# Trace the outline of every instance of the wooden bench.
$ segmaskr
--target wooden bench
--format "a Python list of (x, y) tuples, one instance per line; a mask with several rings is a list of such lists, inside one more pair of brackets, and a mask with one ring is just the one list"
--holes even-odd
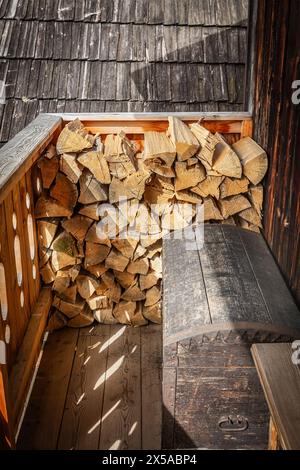
[(284, 343), (280, 344), (254, 344), (251, 349), (253, 357), (268, 406), (270, 414), (269, 441), (269, 450), (276, 450), (280, 449), (289, 450), (300, 450), (300, 366), (294, 363), (299, 357), (297, 350), (292, 348), (292, 343)]

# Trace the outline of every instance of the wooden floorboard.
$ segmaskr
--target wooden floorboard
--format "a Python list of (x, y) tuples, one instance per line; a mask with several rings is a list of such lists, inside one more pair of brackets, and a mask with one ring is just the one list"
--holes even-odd
[(162, 407), (161, 399), (162, 377), (161, 329), (161, 325), (151, 325), (141, 329), (141, 354), (142, 374), (141, 378), (142, 414), (142, 449), (161, 449), (161, 433)]
[(78, 343), (64, 413), (58, 445), (59, 449), (73, 450), (76, 449), (97, 449), (99, 440), (99, 435), (104, 392), (104, 382), (97, 387), (95, 386), (99, 379), (105, 375), (108, 349), (105, 345), (109, 339), (110, 331), (110, 325), (103, 325), (101, 331), (101, 336), (89, 335), (85, 334), (79, 335)]
[(100, 436), (100, 443), (99, 448), (102, 450), (141, 449), (141, 359), (140, 328), (129, 328), (117, 326), (111, 326), (111, 340), (109, 346), (106, 376), (100, 379), (98, 386), (100, 386), (102, 380), (105, 380), (104, 402)]
[(65, 329), (60, 331), (50, 334), (44, 350), (43, 356), (33, 389), (18, 441), (18, 448), (22, 449), (45, 450), (43, 449), (51, 450), (56, 448), (60, 428), (71, 374), (78, 337), (78, 329)]
[(152, 324), (146, 327), (134, 328), (118, 325), (98, 325), (80, 330), (64, 329), (49, 336), (25, 417), (18, 442), (19, 449), (78, 449), (82, 450), (111, 449), (161, 449), (161, 363), (162, 359), (161, 326)]

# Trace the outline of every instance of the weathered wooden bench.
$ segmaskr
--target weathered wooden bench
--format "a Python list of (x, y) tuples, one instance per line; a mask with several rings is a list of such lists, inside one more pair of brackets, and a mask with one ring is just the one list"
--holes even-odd
[(164, 284), (163, 307), (164, 322), (163, 341), (164, 354), (163, 365), (163, 448), (267, 449), (269, 413), (249, 349), (253, 343), (283, 342), (300, 337), (300, 314), (269, 250), (262, 235), (231, 226), (219, 225), (205, 225), (204, 247), (198, 250), (186, 251), (185, 240), (164, 240), (163, 251), (163, 268)]
[(281, 344), (256, 344), (251, 347), (252, 354), (269, 409), (270, 415), (269, 440), (268, 450), (300, 450), (300, 409), (299, 405), (300, 395), (300, 377), (299, 354), (299, 344), (294, 344), (295, 348), (289, 343)]

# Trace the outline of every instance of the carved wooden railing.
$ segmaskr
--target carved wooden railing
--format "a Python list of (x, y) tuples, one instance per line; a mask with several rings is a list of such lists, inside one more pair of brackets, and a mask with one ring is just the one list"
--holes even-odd
[[(0, 447), (9, 448), (15, 446), (15, 438), (35, 366), (37, 361), (51, 303), (51, 291), (40, 286), (36, 222), (34, 218), (34, 195), (39, 192), (40, 181), (34, 169), (34, 164), (49, 143), (55, 140), (65, 123), (78, 117), (90, 131), (106, 134), (123, 130), (133, 139), (143, 142), (143, 135), (146, 130), (164, 130), (168, 127), (167, 113), (134, 114), (123, 113), (119, 114), (52, 115), (48, 114), (41, 115), (27, 127), (0, 149), (0, 294), (1, 304), (0, 327)], [(173, 113), (186, 121), (194, 122), (203, 119), (203, 123), (208, 129), (225, 134), (229, 143), (241, 137), (252, 135), (252, 119), (248, 113), (225, 113), (215, 114)]]

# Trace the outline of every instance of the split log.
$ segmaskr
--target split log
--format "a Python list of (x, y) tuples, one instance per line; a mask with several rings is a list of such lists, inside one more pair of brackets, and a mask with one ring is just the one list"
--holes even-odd
[(236, 216), (238, 223), (238, 225), (244, 229), (245, 229), (258, 233), (260, 233), (260, 228), (257, 226), (250, 223), (244, 219), (240, 217), (239, 218), (239, 215)]
[(76, 119), (65, 126), (59, 136), (57, 141), (56, 148), (58, 154), (73, 153), (77, 153), (92, 147), (94, 143), (94, 137), (88, 134), (83, 125), (78, 119)]
[(61, 204), (61, 206), (65, 207), (71, 211), (73, 211), (78, 199), (78, 195), (77, 186), (73, 183), (62, 173), (58, 173), (56, 177), (55, 184), (52, 188), (50, 192), (50, 196)]
[(50, 160), (47, 158), (41, 158), (38, 162), (38, 167), (40, 168), (42, 180), (42, 184), (44, 189), (49, 189), (55, 178), (59, 170), (59, 160), (56, 156)]
[(133, 262), (134, 261), (141, 257), (146, 253), (147, 249), (140, 244), (138, 244), (136, 248), (132, 257)]
[(225, 199), (220, 199), (218, 203), (221, 213), (224, 219), (228, 218), (230, 216), (240, 212), (241, 211), (250, 207), (252, 206), (246, 197), (242, 195), (235, 195)]
[(171, 141), (164, 132), (159, 132), (153, 131), (149, 131), (144, 133), (144, 156), (145, 160), (156, 160), (164, 162), (164, 166), (171, 167), (175, 159), (176, 155), (176, 151), (175, 147)]
[(69, 267), (63, 268), (60, 270), (56, 272), (56, 277), (52, 287), (59, 295), (65, 292), (67, 288), (69, 288), (70, 283), (75, 281), (80, 271), (80, 265), (77, 265)]
[(114, 317), (119, 321), (117, 322), (124, 324), (131, 325), (131, 320), (134, 315), (136, 308), (136, 302), (128, 301), (122, 301), (114, 307), (113, 313)]
[(107, 188), (97, 181), (89, 171), (85, 170), (82, 174), (79, 180), (80, 190), (80, 195), (77, 201), (82, 204), (93, 204), (91, 203), (106, 201), (108, 198), (108, 193)]
[[(122, 180), (130, 175), (135, 173), (136, 169), (132, 162), (124, 155), (122, 155), (122, 156), (110, 158), (109, 165), (109, 170), (111, 175), (116, 178)], [(117, 161), (113, 161), (113, 158), (119, 160)]]
[(99, 215), (98, 210), (99, 204), (97, 203), (93, 203), (95, 204), (91, 204), (82, 206), (78, 212), (79, 214), (94, 220), (97, 221), (99, 220)]
[(128, 272), (134, 274), (147, 274), (149, 267), (149, 262), (147, 258), (140, 258), (134, 261), (130, 261), (128, 266), (127, 269)]
[(84, 299), (89, 299), (94, 293), (99, 284), (99, 283), (95, 278), (90, 275), (86, 274), (81, 274), (77, 277), (76, 282), (77, 286), (80, 296)]
[(136, 278), (135, 274), (130, 273), (126, 271), (121, 272), (119, 271), (114, 271), (114, 273), (115, 277), (118, 282), (124, 289), (128, 289), (132, 284), (134, 284)]
[(38, 248), (39, 254), (39, 266), (40, 268), (44, 266), (50, 259), (52, 254), (52, 250), (48, 249), (50, 248), (45, 248), (41, 245), (39, 245), (39, 250)]
[(80, 314), (73, 318), (69, 320), (67, 324), (69, 328), (70, 327), (79, 328), (89, 326), (94, 322), (94, 317), (88, 305), (86, 303), (83, 310)]
[(106, 137), (104, 145), (105, 151), (105, 155), (106, 159), (117, 156), (124, 155), (128, 157), (134, 163), (134, 157), (137, 151), (136, 145), (127, 138), (124, 132), (120, 132), (116, 135), (111, 134)]
[(103, 281), (107, 286), (108, 287), (113, 287), (115, 283), (115, 278), (114, 273), (110, 271), (106, 271), (101, 277), (101, 278)]
[(161, 306), (161, 302), (160, 302), (148, 307), (144, 307), (143, 310), (143, 316), (148, 320), (154, 323), (160, 324), (162, 323)]
[(118, 156), (124, 153), (122, 147), (122, 140), (120, 136), (118, 135), (108, 134), (105, 139), (104, 146), (104, 152), (105, 158), (108, 159), (113, 156)]
[(93, 221), (90, 219), (81, 215), (75, 215), (69, 219), (62, 222), (62, 226), (67, 232), (72, 234), (74, 238), (75, 238), (79, 241), (84, 241), (87, 232), (90, 226), (92, 225)]
[(159, 281), (159, 274), (157, 274), (154, 270), (153, 272), (149, 272), (148, 274), (139, 276), (139, 281), (140, 289), (143, 291), (151, 288), (156, 285)]
[[(213, 198), (209, 197), (208, 197), (203, 200), (203, 211), (204, 221), (215, 220), (221, 220), (224, 218), (223, 217)], [(199, 223), (203, 222), (203, 219), (202, 221), (198, 220)]]
[(173, 198), (175, 193), (175, 189), (172, 183), (168, 185), (166, 183), (166, 179), (162, 177), (155, 176), (150, 183), (146, 185), (144, 195), (144, 201), (150, 205), (155, 204), (163, 204), (169, 202)]
[(85, 302), (81, 299), (79, 297), (77, 298), (75, 303), (71, 303), (63, 300), (57, 296), (55, 296), (52, 305), (55, 307), (62, 313), (70, 319), (78, 315), (84, 310), (85, 306)]
[(154, 257), (157, 253), (161, 253), (162, 249), (162, 242), (161, 240), (157, 240), (156, 242), (149, 247), (147, 248), (146, 257), (150, 259)]
[(77, 259), (74, 257), (67, 254), (63, 252), (57, 251), (53, 251), (51, 259), (51, 263), (54, 270), (58, 271), (65, 267), (72, 266), (77, 264)]
[(241, 179), (233, 178), (226, 177), (220, 186), (220, 198), (224, 199), (223, 198), (239, 194), (244, 193), (248, 191), (249, 180), (244, 176)]
[(75, 304), (77, 295), (77, 288), (76, 284), (67, 288), (60, 293), (59, 292), (59, 297), (64, 301), (68, 302), (72, 304)]
[(51, 331), (50, 332), (64, 328), (67, 324), (67, 320), (65, 316), (60, 312), (57, 310), (56, 310), (51, 314), (47, 327), (47, 331)]
[(48, 262), (41, 268), (40, 269), (40, 274), (44, 283), (47, 284), (49, 284), (55, 281), (55, 274), (54, 270), (53, 270), (50, 262)]
[(262, 184), (257, 186), (252, 186), (250, 187), (248, 195), (253, 207), (259, 215), (260, 217), (263, 205), (263, 188)]
[(37, 201), (35, 208), (35, 218), (39, 219), (40, 218), (64, 217), (70, 217), (72, 214), (72, 210), (69, 209), (60, 205), (56, 200), (49, 197), (41, 196)]
[(128, 199), (132, 199), (136, 197), (129, 191), (127, 189), (124, 182), (115, 177), (113, 177), (111, 183), (109, 187), (109, 201), (111, 204), (116, 203), (125, 198)]
[(190, 188), (195, 186), (206, 178), (206, 173), (205, 169), (201, 163), (197, 165), (188, 168), (186, 162), (176, 162), (175, 165), (176, 178), (175, 179), (175, 190), (178, 191)]
[(60, 162), (60, 171), (66, 175), (66, 176), (72, 183), (77, 184), (82, 173), (82, 171), (79, 167), (77, 161), (76, 154), (72, 153), (74, 154), (65, 154), (61, 155)]
[(145, 293), (141, 290), (136, 281), (136, 283), (132, 285), (127, 289), (125, 291), (122, 295), (121, 298), (125, 300), (133, 301), (137, 301), (144, 300), (145, 298)]
[(95, 320), (100, 323), (105, 324), (114, 324), (119, 323), (113, 315), (113, 309), (112, 305), (108, 307), (107, 308), (94, 310), (93, 313)]
[(126, 138), (125, 134), (122, 132), (115, 136), (113, 135), (107, 135), (105, 142), (105, 158), (109, 163), (109, 167), (111, 175), (119, 179), (123, 179), (132, 174), (136, 172), (136, 167), (134, 157), (136, 150), (135, 146)]
[(108, 308), (111, 304), (109, 299), (107, 296), (103, 295), (94, 294), (93, 296), (86, 300), (91, 310), (104, 309)]
[(102, 263), (95, 265), (89, 265), (85, 266), (85, 269), (97, 278), (98, 278), (107, 271), (108, 268)]
[(124, 233), (123, 234), (125, 237), (124, 231), (128, 225), (128, 221), (126, 217), (122, 213), (117, 206), (116, 206), (106, 204), (100, 207), (100, 216), (101, 220), (97, 224), (97, 228), (96, 233), (97, 237), (101, 240), (102, 239), (104, 243), (108, 244), (107, 239), (111, 240), (115, 238), (120, 234)]
[(96, 289), (96, 294), (99, 295), (107, 295), (109, 289), (106, 283), (101, 279), (100, 278), (98, 285)]
[(141, 200), (144, 194), (145, 190), (145, 186), (150, 177), (150, 171), (149, 171), (145, 169), (137, 171), (136, 172), (124, 179), (124, 185), (126, 190), (126, 194), (130, 195), (130, 199), (134, 198), (138, 200)]
[(136, 199), (129, 200), (125, 199), (126, 200), (121, 200), (117, 205), (117, 206), (119, 210), (119, 218), (124, 217), (124, 219), (129, 223), (127, 224), (132, 224), (135, 220), (136, 216), (139, 206), (139, 201)]
[(153, 305), (160, 301), (161, 297), (161, 293), (160, 289), (156, 286), (154, 286), (146, 292), (146, 299), (144, 305), (146, 307), (152, 306)]
[(197, 194), (187, 190), (182, 190), (184, 191), (177, 191), (175, 194), (175, 196), (178, 201), (186, 202), (192, 204), (201, 204), (202, 202), (202, 197)]
[(220, 174), (225, 176), (237, 178), (241, 178), (242, 174), (242, 168), (240, 160), (238, 156), (232, 148), (230, 147), (221, 134), (217, 133), (216, 132), (215, 136), (219, 141), (215, 147), (215, 150), (213, 156), (213, 162), (212, 169), (216, 171)]
[(109, 247), (105, 245), (97, 244), (89, 242), (86, 242), (85, 254), (85, 258), (84, 262), (85, 266), (86, 267), (94, 265), (98, 265), (104, 261), (107, 257), (110, 251), (110, 247)]
[(112, 244), (121, 254), (127, 258), (132, 258), (133, 255), (138, 243), (138, 240), (130, 238), (123, 239), (119, 238), (112, 240)]
[(243, 174), (249, 179), (252, 184), (256, 185), (261, 182), (266, 173), (268, 165), (268, 161), (266, 153), (254, 140), (249, 137), (244, 137), (246, 138), (241, 139), (232, 145), (233, 150), (235, 151), (239, 158), (241, 162), (243, 169)]
[(58, 222), (56, 220), (54, 221), (49, 220), (43, 221), (45, 220), (39, 220), (37, 223), (38, 234), (38, 238), (40, 246), (47, 248), (51, 248), (50, 247), (55, 237), (57, 230), (58, 226)]
[(120, 301), (121, 295), (121, 288), (119, 284), (115, 283), (110, 287), (109, 287), (106, 293), (106, 294), (111, 301), (115, 303), (117, 303)]
[(72, 257), (77, 257), (78, 253), (75, 240), (72, 236), (72, 235), (66, 232), (62, 232), (55, 238), (51, 246), (52, 250), (64, 253)]
[(250, 208), (243, 210), (238, 213), (239, 217), (247, 221), (249, 224), (257, 226), (260, 228), (262, 228), (261, 218), (260, 217), (256, 210), (252, 207), (248, 207)]
[(191, 191), (204, 198), (211, 196), (215, 198), (215, 199), (219, 199), (220, 197), (220, 190), (219, 188), (224, 178), (223, 176), (207, 176), (207, 178), (203, 181), (199, 183), (196, 187), (191, 188)]
[(126, 268), (129, 262), (129, 259), (112, 249), (109, 254), (105, 261), (105, 265), (109, 268), (114, 270), (123, 272)]
[(104, 238), (101, 230), (98, 230), (97, 225), (99, 224), (95, 223), (89, 228), (89, 229), (86, 235), (85, 240), (89, 242), (94, 243), (105, 245), (109, 247), (111, 247), (111, 242), (109, 238)]
[(196, 157), (192, 157), (186, 160), (186, 162), (188, 167), (195, 165), (199, 162), (199, 159)]
[(190, 204), (183, 204), (175, 203), (170, 213), (164, 213), (161, 218), (161, 223), (162, 229), (165, 229), (169, 231), (185, 229), (192, 221), (193, 213), (193, 206)]
[(144, 326), (148, 324), (148, 320), (143, 316), (143, 309), (142, 302), (137, 302), (137, 306), (134, 314), (131, 318), (131, 324), (133, 327)]
[[(150, 265), (151, 269), (160, 275), (162, 272), (162, 258), (160, 254), (158, 252), (150, 261)], [(142, 274), (144, 274), (143, 272)]]
[(60, 275), (61, 271), (59, 271), (56, 274), (55, 280), (52, 286), (52, 290), (60, 294), (67, 290), (68, 289), (70, 285), (70, 279), (68, 276)]
[(104, 156), (101, 152), (91, 151), (93, 152), (88, 152), (80, 154), (78, 158), (78, 162), (85, 167), (92, 173), (96, 180), (103, 184), (110, 184), (111, 178), (109, 169), (108, 164)]
[(161, 164), (161, 162), (157, 159), (155, 160), (150, 160), (146, 162), (148, 168), (153, 172), (163, 177), (168, 178), (174, 178), (175, 176), (174, 170), (170, 167), (165, 166)]
[(206, 169), (207, 170), (211, 170), (213, 163), (213, 158), (216, 145), (219, 141), (217, 137), (209, 131), (202, 126), (196, 123), (190, 124), (190, 127), (192, 132), (200, 143), (201, 145), (201, 150), (197, 155), (200, 160)]
[(199, 147), (199, 143), (197, 139), (186, 124), (179, 119), (171, 115), (168, 119), (169, 123), (169, 127), (167, 133), (176, 149), (177, 155), (179, 160), (183, 161), (188, 159), (194, 155), (198, 151)]
[(231, 216), (226, 219), (220, 221), (221, 224), (230, 225), (231, 225), (235, 226), (236, 224), (235, 220), (233, 216)]

